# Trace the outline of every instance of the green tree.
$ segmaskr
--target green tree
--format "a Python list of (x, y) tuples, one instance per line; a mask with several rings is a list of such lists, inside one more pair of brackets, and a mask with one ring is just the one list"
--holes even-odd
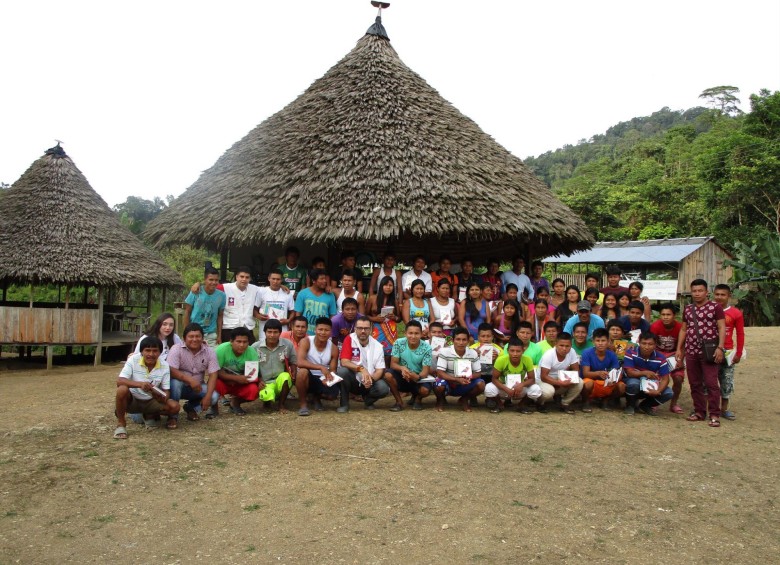
[(761, 242), (750, 246), (738, 241), (734, 246), (737, 259), (724, 261), (724, 264), (734, 266), (734, 272), (732, 280), (735, 286), (734, 296), (738, 301), (738, 305), (745, 313), (749, 322), (758, 325), (780, 325), (780, 236), (775, 235), (766, 238)]
[(136, 235), (141, 234), (147, 223), (157, 216), (160, 212), (166, 208), (173, 198), (172, 196), (166, 197), (166, 201), (156, 196), (153, 200), (148, 200), (134, 196), (129, 196), (126, 201), (113, 207), (113, 210), (119, 214), (121, 221)]
[(698, 97), (706, 100), (709, 105), (721, 114), (732, 116), (739, 115), (743, 113), (737, 105), (742, 101), (735, 95), (741, 91), (738, 87), (725, 85), (708, 88), (704, 90)]

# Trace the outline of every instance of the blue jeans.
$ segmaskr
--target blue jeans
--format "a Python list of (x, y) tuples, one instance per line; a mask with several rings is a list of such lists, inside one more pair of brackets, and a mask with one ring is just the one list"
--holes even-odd
[[(195, 390), (191, 387), (180, 380), (172, 378), (170, 382), (170, 398), (175, 401), (186, 400), (187, 402), (185, 409), (193, 409), (197, 412), (201, 412), (201, 402), (207, 392), (207, 385), (205, 382), (201, 384), (200, 390)], [(219, 399), (219, 395), (215, 390), (212, 394), (211, 405), (216, 405)]]
[(672, 388), (667, 386), (659, 395), (655, 396), (649, 396), (642, 392), (639, 393), (639, 397), (644, 399), (642, 402), (642, 404), (650, 407), (659, 406), (669, 401), (673, 397), (673, 393)]

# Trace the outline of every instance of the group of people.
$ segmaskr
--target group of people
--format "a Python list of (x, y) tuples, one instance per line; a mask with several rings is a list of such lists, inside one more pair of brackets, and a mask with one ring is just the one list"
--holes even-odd
[[(355, 271), (355, 253), (343, 252), (339, 268), (329, 273), (320, 259), (309, 272), (300, 265), (298, 249), (287, 248), (284, 264), (269, 273), (267, 286), (253, 286), (249, 268), (237, 268), (234, 282), (219, 285), (219, 272), (207, 268), (203, 283), (194, 285), (186, 299), (182, 339), (176, 334), (173, 316), (164, 312), (137, 344), (117, 380), (115, 439), (127, 438), (126, 414), (152, 427), (165, 415), (167, 429), (177, 429), (181, 405), (189, 421), (218, 417), (220, 399), (233, 415), (246, 415), (243, 404), (260, 400), (266, 408), (285, 412), (288, 397), (296, 396), (300, 417), (325, 409), (324, 401), (338, 401), (337, 413), (348, 413), (352, 401), (360, 401), (371, 411), (383, 397), (392, 396), (391, 412), (423, 409), (425, 399), (433, 396), (436, 410), (445, 410), (448, 396), (457, 397), (463, 411), (472, 411), (482, 394), (489, 412), (498, 413), (514, 406), (520, 413), (546, 412), (553, 406), (566, 413), (592, 412), (594, 406), (656, 416), (666, 402), (672, 413), (683, 414), (679, 401), (686, 370), (693, 402), (689, 421), (707, 421), (713, 428), (736, 416), (729, 408), (735, 366), (744, 355), (744, 324), (741, 312), (729, 303), (732, 294), (728, 285), (716, 285), (711, 301), (706, 280), (691, 282), (691, 301), (678, 321), (674, 304), (661, 305), (655, 322), (640, 281), (622, 288), (620, 270), (607, 268), (607, 286), (599, 288), (599, 275), (589, 274), (583, 291), (556, 278), (550, 284), (542, 275), (544, 266), (536, 260), (527, 276), (523, 259), (515, 257), (512, 270), (500, 274), (498, 261), (488, 260), (485, 275), (475, 275), (473, 261), (462, 259), (458, 274), (450, 272), (452, 260), (442, 255), (435, 270), (428, 273), (424, 256), (415, 257), (408, 273), (396, 269), (395, 256), (387, 252), (364, 290), (362, 271)], [(398, 326), (403, 321), (405, 337), (399, 337)]]

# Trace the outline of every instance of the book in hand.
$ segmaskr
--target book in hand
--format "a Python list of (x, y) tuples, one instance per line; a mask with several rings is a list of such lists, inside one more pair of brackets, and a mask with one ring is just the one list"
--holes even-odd
[(436, 378), (432, 376), (426, 376), (428, 377), (423, 377), (417, 380), (418, 383), (434, 383), (436, 380)]
[(500, 301), (488, 301), (488, 308), (489, 308), (491, 312), (496, 312)]
[(430, 339), (430, 343), (433, 355), (438, 355), (441, 349), (445, 346), (446, 342), (446, 338), (439, 336), (432, 336)]
[(506, 337), (506, 333), (505, 335), (503, 332), (496, 328), (494, 328), (493, 331), (496, 334), (501, 337)]
[(493, 365), (493, 354), (494, 348), (491, 344), (486, 344), (479, 347), (480, 363), (484, 365)]
[(269, 319), (275, 319), (280, 320), (285, 318), (285, 313), (284, 309), (270, 304), (266, 303), (264, 309), (264, 314), (267, 315)]
[(445, 327), (448, 326), (452, 325), (453, 318), (452, 317), (452, 313), (449, 311), (442, 313), (441, 322)]
[(467, 359), (455, 359), (455, 376), (459, 378), (465, 378), (470, 380), (472, 376), (472, 369), (471, 362)]
[(522, 382), (524, 380), (522, 374), (508, 374), (506, 377), (506, 386), (513, 389), (515, 385)]
[(640, 377), (640, 390), (643, 392), (653, 391), (657, 391), (659, 383), (656, 380), (645, 377)]
[[(325, 383), (330, 386), (338, 383), (342, 381), (344, 379), (337, 374), (333, 372), (330, 372), (330, 380)], [(320, 379), (322, 382), (326, 382), (326, 376), (321, 374)]]
[(381, 308), (380, 315), (381, 317), (386, 318), (390, 315), (394, 313), (394, 307), (392, 306), (384, 306)]
[(610, 386), (616, 384), (620, 380), (621, 376), (621, 369), (613, 369), (609, 371), (607, 378), (603, 381), (605, 386)]
[(245, 361), (244, 374), (248, 382), (254, 382), (258, 381), (259, 375), (259, 361)]
[(636, 329), (628, 332), (630, 336), (631, 341), (634, 343), (638, 343), (639, 341), (639, 337), (641, 334), (641, 329)]
[(462, 287), (459, 287), (458, 294), (458, 302), (463, 302), (466, 298), (467, 293), (467, 289)]
[(573, 385), (580, 382), (579, 371), (559, 371), (558, 376), (559, 380), (568, 379)]
[(669, 369), (669, 371), (674, 371), (677, 366), (677, 362), (676, 357), (673, 355), (666, 358), (666, 362)]
[(161, 389), (160, 386), (154, 385), (152, 388), (153, 391), (157, 394), (164, 397), (166, 395), (164, 390)]
[[(734, 364), (734, 359), (736, 355), (737, 350), (738, 349), (734, 348), (730, 350), (726, 350), (725, 355), (725, 362), (728, 367)], [(743, 348), (741, 359), (746, 358), (747, 354), (747, 349)]]

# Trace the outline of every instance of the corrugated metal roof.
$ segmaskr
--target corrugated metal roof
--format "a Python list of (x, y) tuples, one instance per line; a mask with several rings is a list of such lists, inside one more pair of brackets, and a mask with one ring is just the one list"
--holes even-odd
[(574, 253), (570, 256), (559, 255), (546, 258), (543, 262), (564, 263), (678, 263), (712, 239), (712, 237), (693, 237), (689, 238), (612, 242), (598, 242), (589, 250)]

